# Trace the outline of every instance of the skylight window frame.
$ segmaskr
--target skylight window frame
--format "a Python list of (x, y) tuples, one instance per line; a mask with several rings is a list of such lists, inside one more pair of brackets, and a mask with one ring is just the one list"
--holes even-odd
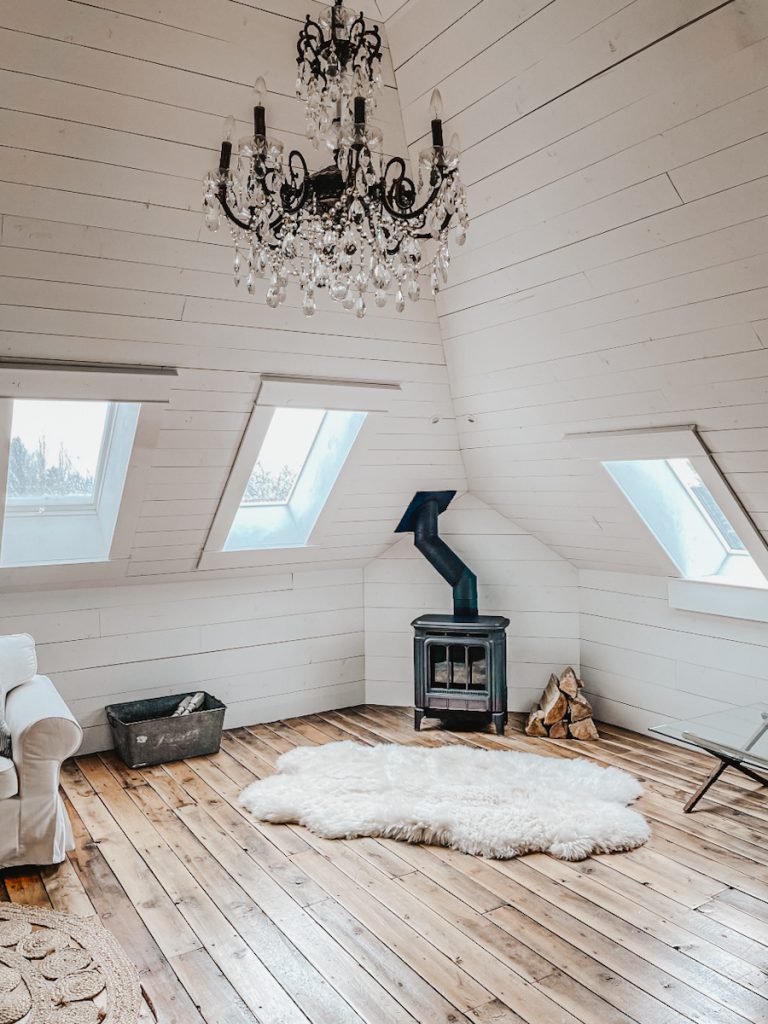
[[(76, 496), (49, 496), (40, 501), (31, 501), (6, 495), (5, 502), (5, 515), (18, 516), (64, 515), (69, 514), (78, 515), (97, 512), (101, 502), (106, 469), (115, 433), (119, 402), (103, 400), (108, 407), (104, 425), (94, 479), (94, 489), (92, 497), (83, 496), (84, 500), (78, 501)], [(77, 399), (53, 399), (57, 401), (77, 401)], [(13, 399), (12, 402), (36, 399)]]
[[(690, 499), (713, 533), (722, 545), (727, 557), (750, 557), (745, 547), (733, 548), (723, 532), (699, 497), (692, 488), (682, 477), (673, 463), (682, 460), (678, 459), (667, 459), (666, 461), (684, 488)], [(689, 458), (692, 468), (696, 468)]]
[[(292, 492), (294, 497), (302, 488), (308, 471), (316, 478), (323, 466), (311, 457), (325, 430), (332, 436), (347, 433), (345, 426), (337, 422), (340, 413), (356, 414), (362, 417), (358, 423), (350, 422), (351, 435), (339, 451), (341, 462), (330, 466), (330, 475), (321, 481), (318, 490), (319, 504), (307, 504), (305, 493), (302, 507), (295, 509), (288, 503), (243, 504), (243, 495), (261, 450), (274, 414), (279, 409), (291, 406), (261, 407), (257, 404), (254, 408), (239, 449), (199, 562), (201, 568), (209, 567), (212, 556), (223, 556), (225, 560), (278, 549), (303, 548), (309, 546), (318, 521), (357, 441), (359, 432), (365, 425), (366, 414), (363, 410), (323, 409), (325, 414)], [(250, 532), (260, 535), (249, 544), (244, 541)], [(337, 419), (331, 422), (328, 413), (333, 413)], [(258, 513), (264, 514), (257, 526)], [(248, 519), (253, 521), (249, 528)]]
[[(260, 378), (253, 407), (198, 563), (199, 569), (255, 568), (274, 564), (277, 550), (293, 550), (298, 561), (311, 559), (310, 549), (323, 538), (349, 480), (365, 455), (380, 416), (388, 412), (401, 393), (400, 385), (394, 382), (284, 376), (277, 374), (265, 374)], [(366, 415), (341, 466), (337, 468), (329, 493), (313, 517), (313, 525), (302, 541), (273, 545), (225, 548), (239, 508), (246, 485), (259, 455), (274, 410), (279, 408), (321, 409), (327, 412), (357, 412)], [(281, 506), (253, 505), (252, 509), (275, 509)], [(301, 484), (302, 472), (296, 482), (294, 492)], [(321, 427), (315, 440), (316, 445), (322, 431)]]
[[(300, 469), (294, 480), (289, 494), (285, 499), (278, 501), (270, 500), (245, 502), (244, 495), (240, 502), (239, 508), (279, 508), (288, 506), (295, 493), (307, 465), (311, 459), (327, 417), (329, 410), (322, 409), (323, 415), (318, 425), (311, 443)], [(272, 421), (272, 416), (262, 438), (261, 445), (263, 446)], [(256, 462), (249, 475), (248, 482), (258, 461), (258, 454)], [(260, 446), (259, 455), (261, 450)]]
[[(695, 577), (685, 576), (654, 535), (670, 575), (678, 593), (690, 584), (718, 587), (723, 593), (739, 589), (760, 591), (768, 587), (768, 544), (718, 466), (716, 460), (693, 424), (670, 427), (583, 433), (565, 435), (573, 454), (585, 459), (601, 462), (689, 460), (738, 536), (757, 567), (766, 578), (766, 582), (746, 583), (738, 579), (729, 579), (727, 575)], [(648, 531), (648, 525), (628, 497), (629, 506)], [(724, 563), (742, 553), (724, 557)]]
[[(96, 498), (111, 516), (109, 537), (98, 557), (29, 560), (0, 564), (0, 580), (28, 585), (116, 578), (127, 574), (131, 552), (164, 410), (170, 398), (170, 390), (179, 373), (172, 367), (30, 359), (0, 359), (0, 540), (5, 529), (7, 488), (12, 420), (12, 404), (15, 399), (106, 402), (115, 407), (115, 422), (109, 439), (110, 445), (122, 446), (125, 464), (119, 473), (119, 487), (107, 488), (107, 480), (113, 470), (107, 461), (101, 474), (101, 488)], [(87, 515), (93, 504), (53, 510), (49, 505), (48, 520), (56, 516), (62, 521)], [(133, 429), (114, 433), (122, 406), (133, 406), (135, 411)], [(20, 514), (17, 521), (31, 521), (40, 516)]]
[[(110, 561), (141, 413), (141, 402), (108, 403), (115, 407), (111, 423), (105, 422), (100, 453), (104, 455), (103, 467), (93, 501), (80, 504), (69, 502), (28, 505), (20, 514), (14, 513), (8, 503), (7, 484), (14, 403), (28, 398), (7, 399), (8, 441), (4, 446), (3, 514), (0, 523), (0, 571), (103, 562)], [(79, 398), (54, 400), (80, 402)]]

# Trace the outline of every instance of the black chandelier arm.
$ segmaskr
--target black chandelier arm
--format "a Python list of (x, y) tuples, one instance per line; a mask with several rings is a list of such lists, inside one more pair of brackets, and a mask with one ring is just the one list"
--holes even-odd
[(358, 52), (365, 50), (365, 57), (370, 71), (375, 61), (381, 61), (382, 49), (382, 42), (378, 26), (368, 27), (361, 12), (350, 26), (348, 44), (350, 49), (356, 56)]
[(308, 166), (302, 153), (297, 150), (291, 150), (288, 156), (287, 163), (287, 176), (280, 189), (280, 197), (284, 214), (291, 215), (298, 213), (307, 203), (311, 194), (311, 181)]
[(297, 43), (297, 61), (300, 65), (306, 58), (307, 51), (316, 59), (319, 55), (323, 48), (324, 44), (327, 45), (322, 29), (319, 24), (312, 19), (310, 15), (307, 14), (305, 23), (300, 32)]
[(297, 63), (300, 70), (303, 64), (308, 64), (314, 77), (321, 80), (324, 88), (328, 86), (328, 77), (321, 68), (320, 58), (335, 45), (335, 38), (326, 39), (320, 25), (314, 21), (307, 14), (305, 23), (299, 35), (297, 43)]
[[(218, 198), (220, 205), (227, 219), (232, 223), (245, 232), (249, 232), (253, 230), (253, 219), (255, 212), (255, 207), (249, 207), (251, 217), (250, 221), (246, 222), (240, 219), (230, 206), (226, 197), (226, 186), (223, 182), (219, 189)], [(283, 223), (283, 216), (281, 212), (274, 220), (270, 222), (270, 228), (274, 233), (278, 233)], [(267, 242), (268, 247), (274, 249), (278, 249), (279, 245), (274, 244)]]
[(321, 26), (308, 15), (300, 32), (297, 44), (297, 62), (300, 68), (305, 62), (309, 64), (314, 76), (322, 81), (324, 87), (328, 85), (328, 77), (320, 68), (320, 58), (331, 50), (335, 50), (342, 68), (350, 64), (354, 67), (365, 63), (370, 77), (375, 62), (380, 62), (382, 57), (382, 42), (378, 26), (368, 27), (362, 13), (352, 22), (347, 39), (338, 38), (334, 30), (329, 38), (326, 37)]
[(278, 176), (278, 171), (274, 169), (267, 169), (262, 159), (260, 162), (260, 169), (255, 173), (251, 169), (248, 179), (248, 187), (249, 191), (257, 183), (266, 197), (271, 199), (279, 194), (281, 190), (281, 186), (275, 187), (275, 183)]
[[(386, 165), (381, 181), (381, 199), (383, 207), (389, 215), (398, 220), (405, 221), (417, 221), (422, 219), (439, 194), (440, 188), (444, 181), (453, 176), (454, 171), (446, 173), (441, 171), (441, 178), (439, 184), (432, 187), (430, 193), (421, 206), (413, 207), (417, 194), (417, 189), (412, 179), (407, 176), (404, 160), (400, 157), (392, 157)], [(388, 185), (387, 179), (392, 169), (400, 170)], [(399, 203), (396, 197), (399, 191), (404, 192), (404, 203)]]
[[(217, 197), (221, 207), (227, 219), (242, 230), (247, 231), (251, 231), (251, 221), (246, 222), (242, 221), (232, 209), (228, 202), (226, 194), (226, 181), (222, 181), (219, 186)], [(251, 211), (251, 220), (253, 216), (253, 211)]]

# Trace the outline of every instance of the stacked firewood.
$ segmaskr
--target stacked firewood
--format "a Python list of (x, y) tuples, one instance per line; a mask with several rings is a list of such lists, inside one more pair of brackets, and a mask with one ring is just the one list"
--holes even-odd
[(600, 738), (592, 717), (593, 711), (590, 703), (584, 695), (582, 682), (577, 678), (573, 669), (568, 667), (559, 678), (555, 674), (551, 675), (537, 707), (533, 709), (529, 716), (525, 731), (529, 736), (546, 736), (557, 739), (573, 738), (580, 740), (595, 740)]

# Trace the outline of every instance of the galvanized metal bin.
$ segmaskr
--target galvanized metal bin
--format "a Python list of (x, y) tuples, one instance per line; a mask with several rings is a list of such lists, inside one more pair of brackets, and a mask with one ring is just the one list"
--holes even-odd
[(108, 705), (105, 710), (111, 729), (116, 752), (128, 767), (137, 768), (213, 753), (219, 750), (226, 706), (220, 701), (205, 692), (201, 708), (185, 716), (171, 717), (181, 701), (188, 693)]

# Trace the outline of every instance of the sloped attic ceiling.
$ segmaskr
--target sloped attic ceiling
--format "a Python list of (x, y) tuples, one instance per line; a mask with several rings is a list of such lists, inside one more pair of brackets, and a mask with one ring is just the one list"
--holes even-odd
[(469, 489), (579, 566), (666, 573), (652, 541), (600, 467), (571, 457), (564, 433), (697, 423), (722, 470), (760, 528), (768, 531), (768, 134), (768, 6), (761, 0), (455, 0), (383, 0), (407, 140), (413, 152), (425, 144), (422, 110), (434, 85), (442, 89), (448, 133), (459, 132), (473, 224), (437, 303)]
[[(263, 552), (258, 564), (363, 565), (394, 540), (392, 528), (417, 487), (465, 487), (434, 304), (424, 299), (401, 315), (372, 308), (363, 322), (327, 303), (310, 320), (301, 313), (299, 291), (291, 288), (287, 307), (267, 309), (261, 287), (255, 297), (233, 287), (231, 243), (225, 229), (214, 235), (204, 229), (201, 208), (203, 174), (216, 165), (224, 117), (233, 112), (243, 135), (252, 116), (254, 78), (261, 73), (267, 78), (269, 130), (291, 148), (300, 147), (317, 168), (325, 162), (304, 137), (304, 107), (294, 96), (296, 39), (304, 16), (325, 6), (314, 0), (208, 0), (192, 4), (185, 0), (5, 0), (0, 6), (0, 220), (0, 350), (4, 356), (166, 365), (179, 370), (151, 461), (148, 483), (124, 570), (129, 578), (182, 578), (195, 568), (254, 401), (261, 373), (397, 382), (403, 388), (390, 414), (377, 416), (368, 449), (340, 475), (332, 516), (320, 521), (320, 534), (310, 550)], [(384, 52), (385, 91), (377, 113), (389, 150), (403, 153), (405, 146), (391, 60)], [(1, 582), (12, 587), (29, 578), (4, 569)], [(78, 577), (87, 580), (94, 567), (82, 568)], [(377, 17), (376, 4), (370, 0), (366, 12)]]

